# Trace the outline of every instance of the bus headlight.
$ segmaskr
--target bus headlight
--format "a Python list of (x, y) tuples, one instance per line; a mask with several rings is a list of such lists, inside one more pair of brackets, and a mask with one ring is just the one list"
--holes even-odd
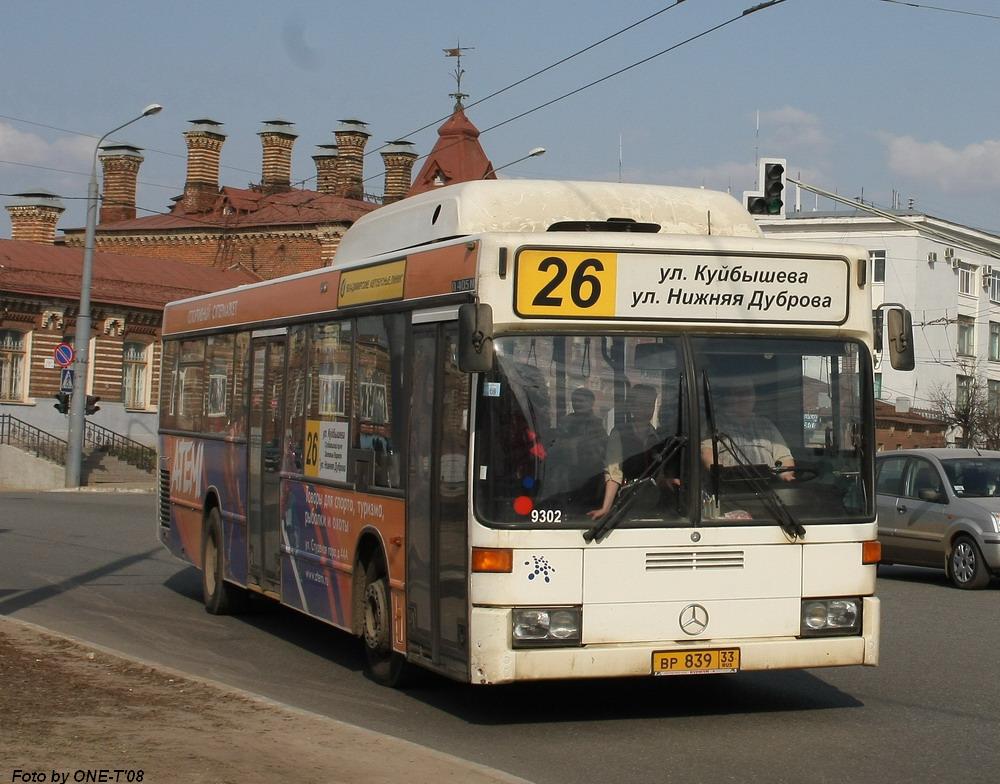
[(861, 601), (857, 598), (838, 598), (836, 599), (806, 599), (802, 601), (800, 631), (801, 636), (841, 635), (860, 634), (861, 622)]
[(512, 612), (512, 639), (514, 647), (551, 646), (573, 646), (581, 644), (582, 612), (581, 608), (514, 608)]

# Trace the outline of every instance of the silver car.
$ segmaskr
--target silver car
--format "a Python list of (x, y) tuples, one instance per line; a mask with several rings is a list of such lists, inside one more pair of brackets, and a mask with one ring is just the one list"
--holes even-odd
[(1000, 574), (1000, 451), (988, 451), (942, 448), (903, 450), (879, 454), (876, 459), (876, 483), (879, 539), (882, 544), (882, 562), (944, 568), (954, 585), (965, 590), (987, 587), (992, 574)]

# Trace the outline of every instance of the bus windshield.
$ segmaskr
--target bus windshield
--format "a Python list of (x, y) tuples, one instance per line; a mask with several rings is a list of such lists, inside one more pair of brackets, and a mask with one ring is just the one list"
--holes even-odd
[(619, 335), (517, 335), (496, 338), (494, 371), (481, 377), (477, 400), (476, 513), (485, 524), (523, 528), (590, 527), (605, 514), (617, 515), (615, 527), (782, 525), (785, 511), (798, 523), (860, 522), (872, 520), (870, 408), (863, 405), (870, 375), (869, 355), (861, 343), (797, 338)]

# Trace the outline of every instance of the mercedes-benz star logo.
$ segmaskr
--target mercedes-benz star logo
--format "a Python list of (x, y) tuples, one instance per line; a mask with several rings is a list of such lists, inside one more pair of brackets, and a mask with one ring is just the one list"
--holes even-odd
[(709, 621), (709, 615), (706, 609), (700, 604), (690, 604), (683, 608), (678, 618), (680, 627), (683, 632), (689, 635), (694, 636), (701, 634), (707, 628)]

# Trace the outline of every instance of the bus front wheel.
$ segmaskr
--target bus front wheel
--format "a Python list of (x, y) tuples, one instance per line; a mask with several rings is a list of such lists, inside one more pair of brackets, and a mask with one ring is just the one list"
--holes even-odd
[(365, 670), (369, 677), (376, 682), (393, 688), (402, 686), (406, 678), (408, 667), (404, 657), (392, 650), (391, 634), (392, 628), (391, 598), (387, 576), (378, 563), (374, 562), (367, 567), (364, 594), (362, 639), (365, 652)]
[(202, 566), (203, 600), (207, 612), (216, 615), (239, 613), (244, 607), (246, 596), (242, 589), (225, 581), (224, 576), (224, 554), (221, 516), (217, 507), (211, 509), (207, 517), (202, 545)]

